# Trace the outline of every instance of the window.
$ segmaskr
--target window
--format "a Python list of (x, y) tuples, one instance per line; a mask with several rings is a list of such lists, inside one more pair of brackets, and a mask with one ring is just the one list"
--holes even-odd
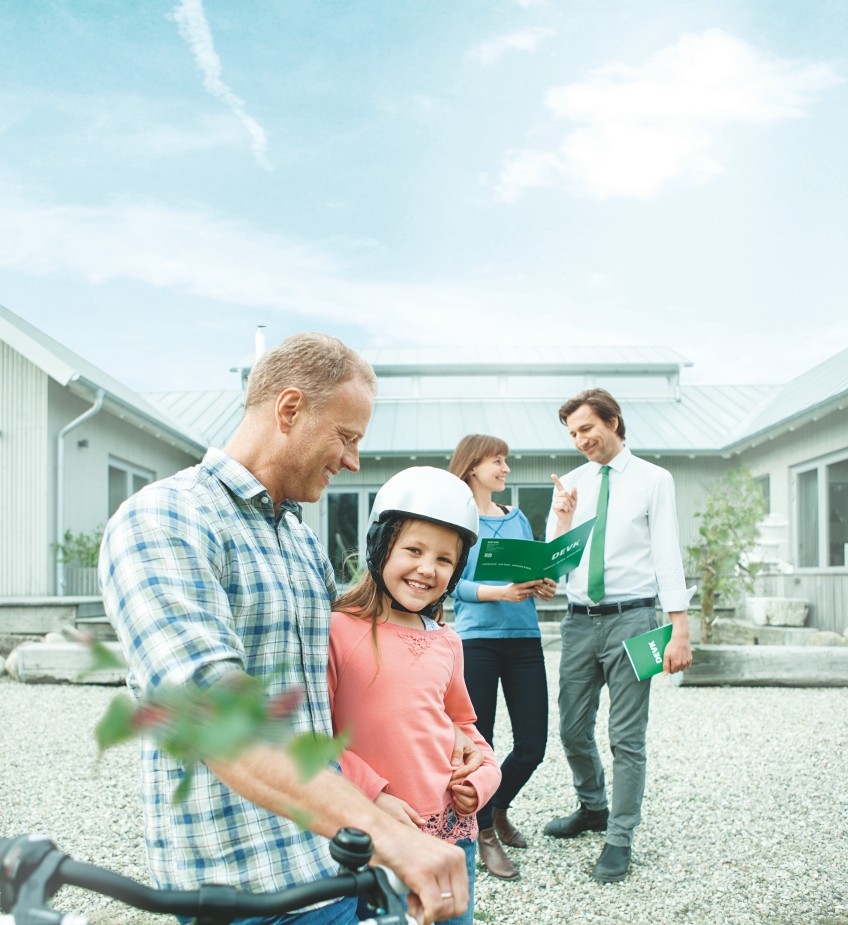
[(113, 515), (120, 505), (129, 497), (154, 480), (156, 476), (154, 472), (114, 458), (110, 456), (108, 468), (108, 496), (109, 518)]
[(765, 476), (755, 477), (754, 480), (755, 484), (759, 487), (762, 493), (765, 504), (765, 515), (771, 513), (770, 496), (770, 475), (763, 475)]
[(827, 466), (828, 524), (828, 566), (848, 566), (848, 459)]
[(518, 488), (518, 505), (530, 522), (534, 539), (544, 541), (547, 521), (553, 497), (553, 487), (524, 486)]
[(810, 568), (845, 567), (848, 563), (848, 457), (828, 457), (815, 464), (795, 470), (796, 538), (797, 566)]
[(356, 579), (365, 562), (365, 542), (368, 518), (376, 493), (373, 489), (351, 489), (331, 491), (327, 493), (323, 533), (326, 538), (326, 547), (339, 586), (349, 584)]
[(552, 487), (538, 486), (513, 486), (492, 495), (493, 500), (498, 503), (513, 506), (517, 505), (528, 519), (530, 523), (534, 539), (544, 541), (547, 520), (552, 500)]

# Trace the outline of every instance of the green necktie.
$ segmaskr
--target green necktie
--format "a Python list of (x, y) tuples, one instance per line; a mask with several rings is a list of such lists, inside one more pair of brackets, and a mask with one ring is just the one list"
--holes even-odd
[(605, 533), (609, 495), (609, 465), (602, 465), (600, 469), (602, 479), (599, 492), (595, 521), (590, 549), (588, 587), (588, 594), (591, 600), (596, 603), (600, 602), (605, 595), (604, 574), (604, 555)]

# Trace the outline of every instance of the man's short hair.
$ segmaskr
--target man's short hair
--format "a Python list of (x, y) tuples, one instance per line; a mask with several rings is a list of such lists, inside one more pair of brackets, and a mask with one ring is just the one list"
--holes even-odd
[(266, 351), (255, 364), (249, 377), (244, 406), (245, 410), (273, 399), (287, 388), (298, 388), (305, 396), (307, 408), (313, 411), (320, 410), (330, 402), (336, 389), (345, 382), (358, 378), (369, 384), (376, 393), (377, 379), (372, 367), (356, 352), (334, 337), (321, 333), (308, 332), (290, 336), (277, 346)]
[(581, 392), (564, 403), (559, 410), (559, 418), (562, 424), (567, 426), (567, 418), (583, 405), (588, 405), (600, 419), (608, 425), (612, 423), (613, 419), (617, 419), (617, 427), (615, 433), (623, 440), (625, 436), (625, 426), (620, 406), (613, 396), (606, 390), (599, 388), (593, 388)]

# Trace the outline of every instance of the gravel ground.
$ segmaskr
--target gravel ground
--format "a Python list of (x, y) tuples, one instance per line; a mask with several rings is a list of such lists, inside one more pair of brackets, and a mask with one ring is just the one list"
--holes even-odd
[[(528, 850), (509, 850), (523, 872), (520, 881), (504, 882), (478, 872), (476, 920), (501, 925), (556, 923), (755, 925), (848, 925), (848, 689), (677, 688), (661, 677), (654, 679), (647, 783), (641, 827), (637, 830), (631, 875), (621, 884), (598, 885), (588, 876), (602, 845), (602, 835), (588, 834), (572, 841), (555, 841), (540, 834), (549, 818), (572, 811), (575, 800), (556, 730), (557, 651), (547, 651), (552, 707), (549, 755), (515, 803), (511, 815), (531, 842)], [(136, 746), (132, 744), (109, 752), (97, 767), (92, 728), (116, 690), (96, 687), (21, 685), (0, 677), (0, 726), (4, 743), (0, 772), (0, 836), (44, 832), (72, 856), (147, 881), (138, 796)], [(173, 919), (137, 912), (78, 890), (62, 890), (55, 907), (88, 915), (95, 925), (160, 925)], [(502, 709), (495, 751), (501, 751), (510, 743)], [(604, 702), (599, 721), (600, 742), (609, 768)]]

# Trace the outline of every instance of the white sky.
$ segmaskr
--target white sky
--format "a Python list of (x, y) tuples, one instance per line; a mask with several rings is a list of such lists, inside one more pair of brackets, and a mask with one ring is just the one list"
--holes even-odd
[(456, 0), (231, 4), (220, 0), (95, 4), (81, 0), (34, 0), (0, 10), (0, 302), (135, 389), (235, 388), (230, 366), (252, 349), (255, 325), (265, 323), (270, 344), (299, 329), (328, 330), (358, 347), (424, 344), (656, 344), (672, 346), (694, 362), (684, 382), (783, 382), (848, 345), (848, 170), (846, 137), (848, 4), (823, 0), (568, 0)]

